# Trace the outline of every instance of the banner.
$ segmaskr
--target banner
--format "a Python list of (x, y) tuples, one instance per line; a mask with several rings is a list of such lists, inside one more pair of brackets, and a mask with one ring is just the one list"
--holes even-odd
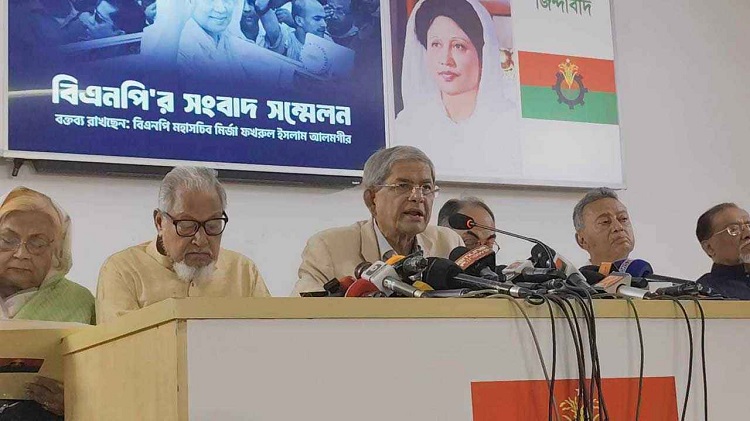
[(390, 132), (392, 145), (414, 145), (425, 151), (436, 164), (437, 180), (499, 184), (569, 186), (624, 186), (621, 151), (610, 6), (607, 0), (399, 0), (390, 0), (393, 109)]
[(9, 149), (14, 157), (25, 152), (62, 154), (73, 159), (111, 162), (172, 164), (176, 161), (223, 164), (222, 168), (317, 174), (359, 175), (365, 161), (374, 151), (385, 146), (385, 125), (379, 2), (371, 0), (294, 0), (33, 0), (9, 0)]
[[(518, 380), (518, 381), (472, 382), (471, 387), (473, 415), (473, 421), (520, 420), (542, 420), (548, 418), (549, 383), (543, 380)], [(674, 377), (645, 377), (643, 383), (642, 398), (640, 412), (640, 421), (678, 421), (675, 382)], [(609, 419), (615, 421), (635, 419), (636, 408), (638, 397), (638, 378), (602, 378), (602, 390)], [(564, 379), (555, 381), (554, 393), (556, 410), (565, 421), (574, 421), (583, 420), (583, 406), (578, 398), (579, 383), (577, 379)], [(601, 397), (594, 396), (594, 421), (604, 421), (598, 414), (601, 407)], [(585, 384), (588, 389), (589, 378)]]

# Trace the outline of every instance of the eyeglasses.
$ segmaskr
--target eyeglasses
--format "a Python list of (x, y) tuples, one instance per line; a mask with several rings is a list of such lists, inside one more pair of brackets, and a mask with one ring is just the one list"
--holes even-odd
[(53, 241), (47, 240), (41, 237), (33, 237), (26, 241), (22, 241), (19, 237), (0, 236), (0, 251), (18, 251), (22, 244), (31, 255), (40, 255), (50, 247)]
[(410, 196), (419, 191), (422, 197), (429, 198), (436, 197), (440, 189), (438, 186), (428, 183), (420, 185), (416, 185), (409, 183), (396, 183), (394, 184), (389, 184), (377, 185), (374, 187), (386, 188), (390, 188), (393, 192), (399, 196)]
[(468, 236), (463, 236), (464, 243), (467, 248), (472, 249), (483, 245), (492, 247), (496, 252), (499, 250), (499, 246), (496, 242), (496, 238), (490, 238), (483, 240), (481, 240), (475, 237), (466, 235)]
[(740, 223), (735, 223), (731, 224), (724, 228), (714, 233), (711, 237), (715, 236), (721, 233), (725, 232), (731, 236), (735, 237), (741, 233), (743, 228), (750, 230), (750, 222), (742, 222)]
[(175, 227), (177, 235), (183, 237), (193, 237), (202, 226), (207, 236), (218, 236), (223, 232), (229, 219), (226, 213), (222, 211), (222, 217), (210, 219), (202, 222), (189, 219), (176, 219), (164, 211), (159, 211), (171, 219)]

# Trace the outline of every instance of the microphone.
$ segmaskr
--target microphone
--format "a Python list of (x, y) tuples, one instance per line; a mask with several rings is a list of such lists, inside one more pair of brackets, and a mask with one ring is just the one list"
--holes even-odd
[(595, 285), (607, 277), (597, 271), (589, 270), (582, 267), (579, 271), (590, 285)]
[[(449, 224), (451, 228), (459, 230), (468, 230), (477, 227), (488, 230), (508, 236), (531, 242), (540, 246), (546, 249), (549, 256), (553, 255), (549, 247), (539, 240), (521, 235), (476, 223), (474, 219), (462, 213), (456, 213), (449, 218)], [(554, 268), (551, 264), (548, 268), (552, 269)]]
[(389, 296), (392, 291), (384, 287), (383, 283), (384, 279), (388, 277), (399, 280), (400, 278), (394, 267), (387, 264), (381, 261), (375, 261), (361, 273), (361, 279), (369, 281), (375, 285), (379, 290)]
[(421, 251), (420, 251), (408, 256), (398, 255), (393, 255), (384, 262), (387, 264), (393, 266), (398, 274), (400, 279), (406, 279), (422, 272), (426, 269), (428, 263)]
[(613, 272), (595, 285), (596, 288), (602, 289), (608, 293), (617, 295), (622, 297), (626, 297), (640, 299), (652, 298), (654, 294), (645, 289), (637, 288), (631, 286), (632, 278), (630, 274), (618, 272)]
[(703, 291), (702, 290), (701, 285), (694, 282), (690, 282), (667, 287), (659, 288), (654, 291), (654, 295), (670, 296), (677, 297), (689, 295), (696, 295)]
[(431, 286), (421, 281), (416, 281), (411, 285), (414, 286), (414, 287), (423, 291), (431, 291), (435, 289), (431, 287)]
[(460, 297), (465, 295), (471, 292), (471, 290), (466, 288), (461, 289), (437, 290), (425, 291), (423, 297), (432, 298), (451, 298)]
[(507, 282), (511, 282), (515, 283), (522, 282), (537, 283), (549, 281), (549, 280), (563, 277), (558, 271), (547, 268), (536, 268), (530, 260), (526, 259), (526, 260), (515, 261), (501, 271)]
[[(597, 273), (603, 276), (607, 276), (612, 273), (618, 272), (623, 273), (627, 273), (632, 276), (631, 286), (632, 285), (639, 288), (648, 288), (648, 280), (647, 280), (640, 276), (651, 269), (651, 265), (646, 266), (639, 264), (630, 267), (630, 271), (620, 270), (620, 264), (625, 260), (619, 260), (613, 263), (607, 262), (602, 262), (600, 266), (592, 265), (581, 266), (580, 272)], [(629, 268), (627, 264), (624, 268), (625, 269)]]
[(435, 257), (429, 257), (430, 264), (423, 275), (423, 282), (427, 283), (436, 290), (456, 289), (467, 288), (477, 290), (482, 290), (487, 289), (518, 298), (525, 298), (533, 295), (533, 291), (508, 283), (502, 283), (486, 279), (465, 274), (457, 264), (451, 260)]
[(643, 286), (645, 287), (647, 282), (670, 282), (675, 284), (692, 283), (693, 281), (678, 278), (655, 274), (650, 263), (641, 259), (625, 259), (614, 262), (612, 265), (616, 268), (618, 272), (623, 272), (628, 273), (635, 278), (643, 278), (645, 281)]
[(465, 288), (461, 289), (443, 290), (437, 291), (428, 284), (422, 281), (415, 281), (412, 286), (426, 293), (422, 297), (437, 298), (446, 298), (459, 297), (465, 295), (472, 290)]
[(345, 293), (345, 297), (384, 297), (385, 295), (372, 282), (362, 279), (358, 279), (353, 283)]
[(324, 284), (324, 288), (327, 293), (327, 297), (343, 297), (348, 289), (356, 280), (353, 276), (347, 276), (339, 280), (333, 279)]
[(564, 289), (567, 285), (565, 279), (554, 278), (547, 281), (537, 283), (527, 282), (517, 282), (516, 285), (533, 291), (539, 293), (546, 293)]
[(453, 261), (468, 274), (496, 281), (501, 279), (494, 270), (496, 263), (496, 258), (493, 248), (483, 245), (470, 250), (466, 247), (460, 246), (452, 250), (448, 258)]
[(382, 282), (384, 287), (389, 290), (402, 296), (415, 298), (419, 298), (426, 297), (426, 292), (416, 288), (406, 283), (391, 277), (385, 277)]
[(301, 292), (300, 297), (345, 297), (346, 292), (355, 280), (351, 275), (338, 280), (334, 278), (324, 284), (324, 291), (317, 291)]
[(355, 267), (353, 275), (354, 275), (354, 278), (358, 279), (362, 278), (362, 273), (373, 264), (370, 262), (365, 262), (367, 261), (359, 263), (356, 267)]
[(533, 262), (535, 267), (541, 268), (548, 267), (551, 265), (564, 274), (568, 279), (572, 274), (578, 274), (574, 277), (580, 279), (577, 275), (584, 276), (570, 261), (561, 255), (557, 254), (555, 250), (548, 247), (546, 249), (536, 244), (531, 251), (531, 256), (530, 260)]

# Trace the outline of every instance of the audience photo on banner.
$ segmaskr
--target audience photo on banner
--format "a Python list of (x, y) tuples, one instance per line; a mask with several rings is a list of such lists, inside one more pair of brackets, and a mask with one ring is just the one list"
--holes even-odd
[(518, 109), (518, 84), (513, 61), (513, 50), (510, 27), (510, 5), (506, 2), (490, 2), (500, 4), (492, 9), (505, 15), (493, 16), (481, 1), (475, 0), (421, 0), (417, 2), (392, 1), (392, 25), (399, 25), (404, 20), (398, 18), (399, 13), (409, 12), (405, 32), (393, 41), (394, 90), (396, 115), (392, 143), (411, 145), (421, 148), (432, 158), (443, 176), (454, 178), (470, 167), (474, 177), (494, 177), (519, 178), (521, 174), (521, 152), (519, 132), (520, 116)]

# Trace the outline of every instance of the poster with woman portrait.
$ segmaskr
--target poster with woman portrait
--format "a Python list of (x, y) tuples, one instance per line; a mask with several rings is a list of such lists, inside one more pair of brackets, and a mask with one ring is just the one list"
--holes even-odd
[[(423, 0), (402, 2), (403, 6), (392, 4), (394, 88), (396, 117), (391, 144), (409, 144), (424, 150), (436, 165), (440, 178), (464, 181), (469, 169), (472, 178), (491, 179), (515, 179), (521, 176), (521, 151), (519, 134), (518, 84), (513, 59), (513, 49), (509, 0), (481, 3), (477, 0)], [(397, 29), (405, 22), (403, 32)]]
[(390, 0), (390, 34), (392, 111), (389, 125), (389, 145), (412, 145), (420, 148), (433, 160), (439, 181), (493, 184), (589, 187), (605, 185), (611, 187), (624, 187), (615, 74), (610, 1), (602, 0)]

